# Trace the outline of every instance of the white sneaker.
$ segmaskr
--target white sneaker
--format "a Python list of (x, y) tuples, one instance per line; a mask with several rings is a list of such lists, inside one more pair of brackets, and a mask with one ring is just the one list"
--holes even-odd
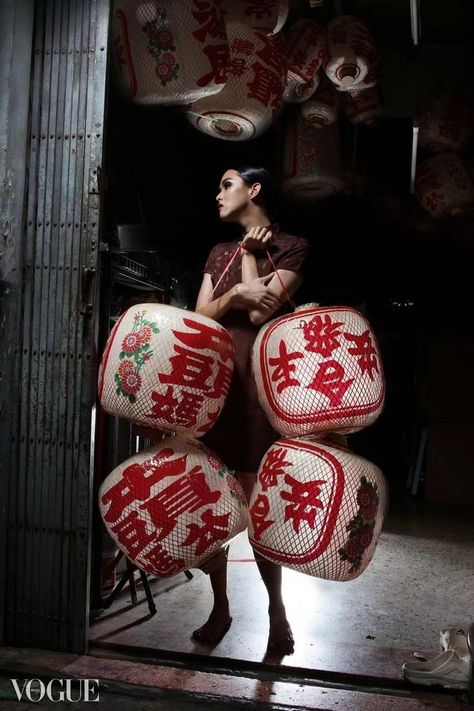
[(402, 668), (404, 678), (413, 683), (421, 685), (440, 685), (446, 688), (455, 689), (468, 689), (471, 670), (471, 664), (469, 656), (465, 657), (459, 657), (453, 649), (448, 649), (432, 659), (425, 662), (413, 662), (405, 663)]
[(467, 633), (462, 627), (449, 627), (440, 630), (440, 643), (441, 651), (453, 650), (461, 658), (466, 657), (469, 661), (469, 651), (467, 641)]

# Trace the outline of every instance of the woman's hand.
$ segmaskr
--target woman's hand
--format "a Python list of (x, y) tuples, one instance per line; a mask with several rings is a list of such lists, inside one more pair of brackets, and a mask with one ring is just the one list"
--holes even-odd
[(246, 308), (252, 308), (259, 307), (265, 309), (276, 309), (281, 305), (282, 301), (274, 291), (267, 286), (273, 277), (273, 273), (266, 276), (258, 277), (245, 284), (243, 283), (237, 285), (236, 290), (237, 301)]
[(267, 249), (273, 238), (272, 233), (267, 227), (252, 227), (246, 234), (241, 243), (241, 251), (254, 252)]

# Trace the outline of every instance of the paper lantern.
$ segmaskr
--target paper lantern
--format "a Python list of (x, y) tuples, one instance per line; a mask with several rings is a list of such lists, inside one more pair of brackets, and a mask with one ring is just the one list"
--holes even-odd
[(342, 15), (336, 17), (329, 22), (326, 28), (326, 52), (324, 68), (328, 77), (341, 91), (352, 90), (355, 86), (364, 80), (369, 72), (374, 70), (377, 60), (375, 45), (368, 26), (359, 18), (347, 15)]
[(369, 461), (346, 450), (329, 446), (310, 439), (282, 439), (275, 442), (264, 456), (258, 472), (258, 479), (249, 504), (249, 538), (255, 550), (268, 560), (304, 573), (329, 580), (346, 581), (358, 577), (365, 569), (373, 556), (382, 525), (387, 501), (386, 485), (381, 471)]
[(192, 567), (197, 567), (217, 552), (230, 540), (246, 528), (248, 516), (244, 493), (238, 482), (217, 456), (199, 442), (190, 438), (171, 437), (153, 448), (135, 455), (117, 467), (102, 483), (99, 493), (99, 508), (107, 530), (118, 546), (133, 563), (143, 570), (157, 576), (168, 577)]
[(346, 114), (348, 119), (355, 125), (362, 124), (369, 126), (373, 126), (382, 113), (382, 109), (377, 89), (374, 87), (362, 91), (344, 92)]
[(472, 138), (474, 127), (474, 112), (472, 102), (458, 96), (437, 96), (428, 101), (422, 109), (418, 118), (419, 128), (419, 146), (427, 151), (435, 153), (450, 152), (460, 153), (468, 148)]
[(299, 111), (288, 122), (284, 139), (282, 189), (290, 198), (303, 201), (310, 201), (335, 194), (341, 191), (345, 184), (344, 171), (341, 154), (339, 130), (336, 124), (317, 130), (304, 119)]
[(341, 96), (336, 90), (333, 84), (327, 78), (323, 77), (314, 95), (301, 106), (301, 112), (305, 121), (315, 128), (322, 128), (330, 125), (337, 121), (338, 118)]
[(294, 313), (273, 320), (264, 325), (258, 335), (253, 348), (252, 363), (260, 403), (274, 429), (284, 435), (299, 436), (326, 430), (345, 432), (354, 432), (372, 423), (382, 411), (385, 390), (381, 357), (375, 337), (365, 317), (354, 309), (342, 306), (323, 307), (307, 304), (296, 309)]
[(470, 209), (474, 204), (474, 185), (470, 178), (467, 167), (455, 153), (445, 153), (433, 156), (423, 161), (417, 165), (415, 183), (415, 194), (420, 205), (435, 218), (444, 217), (463, 213), (466, 209)]
[(263, 33), (237, 23), (228, 23), (227, 32), (231, 54), (230, 75), (225, 87), (219, 94), (195, 102), (187, 113), (189, 119), (195, 127), (207, 134), (224, 140), (239, 141), (254, 138), (264, 132), (275, 119), (282, 103), (286, 74), (286, 61), (283, 51), (283, 44), (281, 36), (270, 37)]
[(122, 315), (108, 338), (99, 372), (99, 398), (104, 411), (128, 419), (140, 425), (170, 432), (189, 433), (199, 436), (208, 431), (222, 410), (232, 377), (234, 358), (233, 340), (229, 333), (215, 321), (198, 314), (162, 304), (144, 303), (130, 308)]
[(285, 102), (298, 103), (307, 100), (315, 91), (319, 83), (318, 71), (323, 61), (324, 41), (324, 32), (318, 25), (310, 20), (302, 18), (294, 23), (290, 29), (287, 42), (287, 48), (288, 70), (284, 95)]
[(289, 8), (288, 0), (224, 0), (224, 4), (226, 19), (226, 23), (239, 23), (264, 32), (267, 34), (274, 34), (280, 31), (283, 27), (287, 19)]
[(114, 4), (113, 21), (114, 47), (114, 71), (117, 85), (124, 96), (138, 104), (184, 105), (198, 99), (221, 91), (227, 79), (229, 64), (229, 51), (221, 7), (223, 0), (116, 0)]

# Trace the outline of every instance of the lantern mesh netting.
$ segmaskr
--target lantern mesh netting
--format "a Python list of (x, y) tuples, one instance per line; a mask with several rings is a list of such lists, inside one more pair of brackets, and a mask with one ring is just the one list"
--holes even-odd
[(115, 0), (113, 16), (114, 50), (114, 75), (118, 87), (126, 98), (141, 104), (182, 105), (221, 91), (227, 79), (229, 67), (229, 50), (223, 17), (221, 0)]
[(248, 511), (243, 491), (235, 478), (215, 454), (198, 441), (190, 438), (170, 437), (154, 447), (139, 453), (124, 462), (108, 475), (100, 487), (99, 504), (102, 517), (109, 534), (127, 557), (141, 569), (156, 576), (169, 577), (192, 567), (197, 567), (217, 553), (224, 545), (247, 527)]
[(99, 399), (104, 410), (110, 414), (127, 419), (139, 425), (169, 432), (186, 433), (200, 436), (209, 430), (222, 410), (232, 377), (234, 360), (234, 345), (230, 334), (216, 322), (201, 315), (163, 304), (143, 303), (130, 308), (122, 315), (109, 336), (99, 370)]
[(279, 32), (283, 27), (287, 19), (289, 10), (289, 0), (225, 0), (223, 6), (226, 22), (237, 22), (243, 24), (271, 35)]
[(381, 358), (376, 339), (365, 317), (354, 309), (342, 306), (326, 307), (305, 305), (296, 309), (294, 313), (268, 322), (260, 331), (253, 347), (252, 364), (260, 402), (273, 428), (284, 435), (299, 436), (322, 431), (354, 432), (372, 423), (382, 411), (385, 390)]
[(329, 580), (346, 581), (355, 578), (361, 574), (372, 558), (381, 529), (387, 502), (387, 494), (383, 475), (374, 464), (348, 451), (319, 443), (313, 438), (282, 439), (274, 443), (263, 458), (258, 474), (258, 480), (249, 505), (250, 518), (249, 538), (256, 551), (269, 560), (311, 575)]

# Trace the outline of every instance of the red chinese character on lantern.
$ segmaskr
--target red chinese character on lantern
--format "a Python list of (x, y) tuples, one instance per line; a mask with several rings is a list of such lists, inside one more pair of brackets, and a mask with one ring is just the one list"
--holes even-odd
[(254, 47), (254, 43), (242, 38), (235, 37), (231, 46), (231, 50), (232, 54), (243, 54), (250, 55), (253, 51)]
[(379, 372), (379, 369), (377, 361), (377, 353), (371, 338), (370, 331), (366, 330), (360, 335), (344, 333), (344, 337), (355, 344), (354, 347), (348, 348), (348, 353), (355, 356), (359, 356), (357, 360), (359, 366), (362, 374), (367, 372), (371, 382), (375, 379), (372, 371)]
[(281, 82), (280, 78), (285, 66), (285, 59), (282, 44), (273, 38), (269, 37), (262, 33), (256, 32), (255, 34), (258, 39), (262, 42), (262, 46), (256, 51), (256, 55), (261, 59), (266, 67), (274, 70), (278, 74), (277, 78), (281, 86)]
[(161, 531), (156, 540), (161, 541), (172, 532), (176, 525), (178, 517), (185, 512), (191, 513), (208, 504), (214, 504), (221, 498), (221, 491), (211, 491), (206, 481), (205, 475), (199, 466), (195, 466), (186, 476), (181, 477), (169, 485), (152, 498), (140, 505), (140, 509), (147, 511), (155, 528)]
[(147, 533), (146, 522), (139, 517), (137, 511), (132, 511), (121, 521), (110, 527), (115, 534), (120, 545), (127, 551), (127, 555), (134, 558), (155, 538), (157, 532)]
[(147, 413), (147, 417), (164, 420), (171, 425), (177, 425), (183, 427), (194, 427), (197, 422), (197, 418), (204, 400), (204, 396), (184, 390), (180, 392), (181, 399), (178, 399), (174, 394), (173, 386), (169, 384), (166, 393), (152, 392), (151, 397), (154, 403), (151, 413)]
[(169, 360), (172, 367), (172, 373), (161, 373), (158, 375), (160, 382), (186, 386), (205, 391), (210, 387), (207, 382), (210, 377), (212, 377), (214, 360), (212, 356), (199, 353), (179, 345), (175, 343), (174, 350), (177, 355), (171, 356)]
[(341, 332), (340, 328), (344, 325), (343, 322), (333, 322), (329, 314), (325, 314), (324, 319), (319, 315), (314, 316), (311, 320), (303, 325), (303, 335), (304, 339), (307, 343), (305, 350), (316, 353), (318, 353), (324, 357), (329, 357), (340, 345), (339, 337), (341, 336)]
[(261, 487), (264, 492), (278, 484), (278, 476), (284, 475), (286, 473), (284, 467), (292, 466), (291, 462), (285, 460), (285, 451), (283, 448), (275, 449), (277, 448), (269, 450), (262, 466), (262, 469), (259, 475), (259, 480), (261, 484)]
[(308, 54), (307, 50), (303, 48), (300, 48), (293, 53), (292, 58), (291, 65), (297, 65), (302, 70), (308, 60)]
[(212, 82), (216, 84), (223, 84), (227, 81), (229, 64), (229, 52), (227, 43), (222, 45), (208, 45), (204, 47), (203, 51), (209, 60), (211, 68), (209, 72), (198, 79), (196, 84), (200, 87), (206, 86)]
[(195, 551), (195, 555), (199, 556), (205, 552), (212, 544), (219, 540), (224, 540), (228, 537), (229, 531), (229, 526), (228, 521), (230, 513), (219, 516), (215, 516), (210, 508), (200, 516), (205, 526), (200, 526), (195, 523), (186, 524), (189, 530), (187, 538), (181, 545), (189, 546), (197, 542)]
[(303, 354), (299, 352), (288, 353), (285, 341), (281, 338), (279, 346), (279, 356), (274, 358), (269, 358), (269, 365), (275, 367), (271, 377), (272, 382), (277, 382), (277, 392), (280, 393), (286, 388), (292, 386), (296, 386), (300, 384), (299, 380), (291, 375), (296, 370), (296, 365), (290, 361), (303, 358)]
[(245, 58), (241, 57), (236, 57), (232, 59), (230, 67), (230, 73), (236, 76), (241, 76), (247, 69), (247, 63)]
[(145, 501), (150, 495), (151, 488), (165, 477), (181, 475), (185, 472), (187, 455), (172, 460), (168, 459), (175, 451), (170, 448), (165, 448), (154, 456), (140, 464), (134, 463), (123, 469), (122, 478), (103, 495), (101, 500), (104, 507), (111, 504), (104, 516), (105, 521), (110, 522), (116, 521), (133, 501)]
[(247, 94), (248, 98), (256, 99), (266, 107), (271, 107), (275, 113), (282, 91), (282, 83), (280, 77), (273, 71), (268, 69), (258, 62), (251, 65), (254, 72), (253, 80), (248, 85), (249, 93)]
[(136, 559), (138, 565), (152, 572), (157, 575), (164, 576), (171, 576), (183, 570), (186, 564), (184, 559), (174, 558), (162, 547), (160, 543), (158, 543), (145, 554)]
[(311, 529), (314, 529), (316, 513), (325, 507), (319, 498), (321, 491), (321, 485), (325, 483), (325, 480), (316, 480), (308, 482), (301, 482), (286, 474), (284, 480), (291, 488), (291, 492), (285, 490), (280, 493), (280, 497), (284, 500), (290, 502), (285, 508), (285, 522), (293, 520), (293, 530), (299, 534), (299, 527), (302, 521), (306, 521)]
[(220, 361), (217, 363), (218, 369), (214, 381), (213, 387), (207, 391), (207, 397), (214, 398), (219, 398), (228, 392), (231, 382), (233, 370), (228, 366)]
[(331, 360), (320, 364), (312, 382), (306, 387), (320, 392), (328, 398), (331, 406), (339, 406), (347, 390), (355, 379), (343, 380), (345, 373), (343, 366), (338, 362)]
[(268, 498), (263, 494), (259, 494), (249, 512), (251, 517), (254, 532), (253, 534), (254, 538), (258, 541), (265, 530), (275, 522), (275, 520), (267, 519), (270, 509)]
[(193, 34), (199, 42), (204, 43), (209, 35), (211, 37), (226, 40), (226, 32), (224, 23), (215, 3), (208, 0), (194, 0), (193, 4), (194, 8), (192, 14), (199, 24), (199, 29), (194, 31)]
[(184, 318), (183, 323), (195, 332), (185, 332), (173, 330), (173, 334), (185, 345), (200, 350), (204, 349), (211, 350), (219, 354), (224, 361), (233, 360), (234, 352), (233, 340), (229, 333), (221, 329), (211, 327), (189, 318)]

